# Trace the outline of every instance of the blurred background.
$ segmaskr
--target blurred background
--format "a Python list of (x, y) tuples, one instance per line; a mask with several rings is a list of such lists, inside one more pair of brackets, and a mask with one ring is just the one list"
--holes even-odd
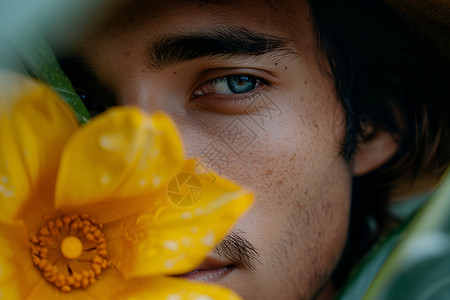
[[(401, 220), (400, 226), (386, 236), (364, 259), (350, 277), (339, 298), (349, 300), (366, 299), (412, 299), (425, 300), (436, 299), (440, 300), (450, 299), (450, 178), (448, 173), (442, 181), (440, 187), (436, 192), (428, 192), (405, 199), (401, 199), (391, 206), (391, 212)], [(50, 72), (60, 72), (53, 69), (48, 69), (47, 65), (54, 63), (45, 41), (60, 52), (70, 48), (76, 41), (75, 37), (80, 29), (87, 26), (98, 18), (110, 5), (114, 5), (119, 1), (90, 0), (0, 0), (0, 69), (16, 70), (25, 73), (30, 73), (54, 86), (60, 84), (45, 79), (52, 78)], [(36, 43), (26, 44), (30, 37), (39, 37)], [(86, 122), (89, 116), (84, 116)], [(83, 121), (83, 116), (78, 118)]]

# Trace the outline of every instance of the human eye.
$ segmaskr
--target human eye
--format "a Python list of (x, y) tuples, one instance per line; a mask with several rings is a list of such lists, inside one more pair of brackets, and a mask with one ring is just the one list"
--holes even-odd
[(91, 70), (80, 58), (73, 56), (65, 57), (67, 56), (59, 56), (58, 61), (61, 67), (71, 82), (74, 89), (78, 96), (82, 101), (89, 113), (93, 117), (103, 112), (110, 107), (116, 105), (116, 100), (112, 91), (101, 83)]
[(263, 84), (265, 84), (265, 80), (261, 78), (252, 75), (242, 74), (237, 74), (235, 75), (230, 75), (213, 79), (208, 81), (195, 90), (192, 95), (193, 97), (198, 96), (202, 96), (212, 94), (240, 94), (247, 93), (251, 92)]
[(203, 83), (194, 90), (191, 95), (191, 100), (198, 107), (208, 110), (220, 113), (230, 113), (232, 114), (240, 112), (257, 98), (266, 87), (270, 87), (269, 82), (262, 77), (246, 73), (239, 73), (214, 78)]
[(105, 111), (107, 107), (101, 102), (99, 98), (92, 93), (84, 89), (79, 88), (75, 88), (79, 98), (80, 98), (91, 116), (93, 117)]

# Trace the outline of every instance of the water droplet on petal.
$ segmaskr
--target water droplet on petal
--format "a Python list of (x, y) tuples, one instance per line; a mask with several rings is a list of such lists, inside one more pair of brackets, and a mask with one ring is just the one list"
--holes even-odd
[(153, 180), (152, 181), (154, 186), (158, 186), (161, 182), (162, 180), (163, 179), (159, 176), (154, 175), (153, 178)]
[(109, 175), (105, 174), (100, 178), (100, 182), (102, 185), (106, 185), (110, 183), (111, 179), (111, 177)]
[(196, 300), (213, 300), (211, 297), (204, 295), (200, 296), (199, 296), (194, 299)]
[(182, 218), (180, 219), (188, 219), (192, 218), (192, 213), (188, 211), (186, 212), (181, 213), (180, 217)]
[(126, 231), (124, 235), (124, 238), (129, 242), (133, 242), (135, 239), (134, 234), (133, 236), (130, 232)]
[(145, 178), (142, 178), (138, 180), (138, 185), (142, 187), (144, 187), (146, 185), (147, 181)]
[(210, 231), (208, 234), (203, 237), (201, 241), (203, 245), (207, 246), (208, 247), (214, 246), (214, 239), (215, 235), (214, 232)]
[(0, 179), (2, 183), (7, 184), (9, 183), (9, 178), (6, 176), (1, 176)]
[(164, 267), (167, 269), (172, 269), (174, 266), (174, 262), (171, 260), (166, 260), (164, 263)]
[(99, 146), (104, 150), (110, 152), (116, 152), (121, 150), (125, 147), (126, 143), (126, 139), (122, 133), (110, 133), (112, 134), (108, 134), (102, 135), (99, 139)]
[(0, 194), (4, 194), (2, 195), (6, 198), (10, 198), (14, 196), (14, 194), (13, 190), (9, 189), (5, 186), (2, 184), (0, 184)]
[(178, 250), (179, 247), (178, 242), (170, 240), (166, 240), (163, 245), (165, 249), (171, 250), (174, 251)]
[(166, 300), (180, 300), (183, 298), (179, 295), (177, 294), (171, 294), (167, 296)]
[[(147, 224), (153, 220), (155, 215), (156, 214), (150, 213), (143, 213), (136, 219), (135, 224), (138, 225)], [(148, 230), (148, 234), (149, 233), (153, 231)]]

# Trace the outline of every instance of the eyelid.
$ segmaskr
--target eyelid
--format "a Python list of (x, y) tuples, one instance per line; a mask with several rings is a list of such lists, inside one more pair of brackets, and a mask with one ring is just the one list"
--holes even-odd
[[(191, 98), (200, 97), (216, 94), (223, 95), (235, 95), (233, 96), (239, 95), (241, 96), (246, 94), (253, 93), (258, 88), (262, 85), (263, 86), (267, 85), (268, 86), (272, 86), (269, 82), (269, 81), (262, 77), (257, 75), (246, 72), (234, 72), (236, 73), (232, 73), (221, 76), (215, 77), (204, 82), (199, 85), (193, 90), (191, 94), (190, 93)], [(225, 79), (234, 76), (242, 76), (255, 78), (257, 80), (258, 84), (255, 88), (255, 89), (249, 92), (245, 93), (214, 93), (202, 95), (194, 95), (194, 93), (198, 90), (200, 90), (203, 86), (210, 85), (215, 83), (219, 83), (221, 81)]]
[[(197, 86), (195, 90), (191, 94), (190, 100), (188, 102), (189, 107), (194, 111), (208, 111), (214, 113), (222, 114), (237, 115), (251, 112), (254, 108), (249, 109), (249, 107), (265, 93), (277, 88), (270, 81), (260, 76), (245, 71), (243, 72), (236, 72), (225, 74), (222, 76), (217, 76), (204, 82)], [(229, 76), (246, 76), (256, 78), (259, 82), (252, 91), (241, 93), (209, 93), (202, 95), (193, 95), (196, 90), (200, 89), (205, 85), (213, 83)]]

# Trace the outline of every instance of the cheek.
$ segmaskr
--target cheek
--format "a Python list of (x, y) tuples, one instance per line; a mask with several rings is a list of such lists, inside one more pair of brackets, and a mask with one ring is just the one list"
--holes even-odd
[(345, 243), (348, 227), (350, 195), (350, 175), (345, 172), (349, 169), (343, 164), (335, 163), (325, 172), (304, 171), (294, 180), (289, 181), (280, 187), (279, 193), (267, 191), (272, 197), (260, 198), (264, 202), (279, 202), (272, 210), (262, 210), (260, 218), (267, 221), (261, 224), (261, 235), (266, 237), (262, 246), (267, 257), (264, 272), (276, 274), (275, 278), (279, 278), (280, 284), (290, 278), (298, 278), (292, 282), (292, 290), (303, 291), (305, 295), (319, 288), (327, 280), (338, 261)]
[[(348, 226), (351, 178), (347, 165), (344, 161), (338, 158), (331, 160), (317, 153), (311, 157), (295, 152), (286, 153), (287, 146), (283, 151), (278, 151), (279, 157), (264, 158), (265, 164), (253, 168), (254, 172), (249, 172), (249, 181), (253, 181), (257, 196), (254, 210), (238, 225), (241, 230), (249, 233), (249, 238), (261, 252), (260, 282), (280, 288), (285, 281), (292, 284), (291, 291), (303, 291), (307, 294), (311, 290), (317, 290), (329, 276), (339, 258), (345, 243)], [(299, 278), (293, 281), (289, 278)]]
[[(251, 188), (256, 193), (256, 200), (253, 208), (237, 225), (238, 229), (248, 233), (248, 238), (261, 253), (259, 271), (254, 276), (262, 287), (266, 284), (282, 286), (282, 282), (291, 282), (295, 286), (291, 290), (303, 290), (306, 294), (313, 287), (319, 286), (327, 278), (337, 262), (345, 243), (348, 225), (351, 181), (351, 174), (347, 164), (339, 153), (341, 142), (344, 132), (343, 111), (334, 99), (323, 106), (316, 101), (304, 99), (304, 95), (296, 95), (291, 98), (304, 102), (301, 107), (296, 103), (284, 99), (278, 103), (286, 103), (281, 116), (272, 120), (264, 129), (256, 128), (257, 138), (239, 156), (230, 154), (230, 165), (224, 174), (234, 180)], [(289, 280), (293, 276), (299, 280)]]

